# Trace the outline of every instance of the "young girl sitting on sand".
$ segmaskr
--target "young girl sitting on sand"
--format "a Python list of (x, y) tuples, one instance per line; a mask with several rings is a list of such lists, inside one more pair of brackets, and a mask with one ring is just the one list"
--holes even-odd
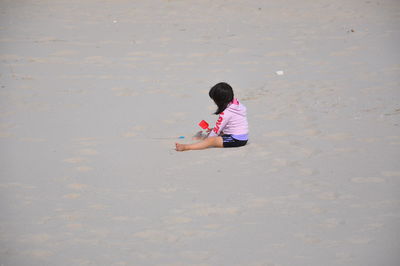
[(182, 144), (176, 143), (176, 151), (196, 150), (205, 149), (211, 147), (238, 147), (246, 145), (248, 138), (248, 124), (246, 114), (246, 107), (240, 103), (237, 99), (235, 99), (232, 87), (228, 83), (221, 82), (212, 87), (209, 92), (210, 99), (213, 99), (218, 108), (215, 114), (219, 114), (219, 117), (214, 128), (210, 131), (208, 135), (199, 142), (191, 144)]

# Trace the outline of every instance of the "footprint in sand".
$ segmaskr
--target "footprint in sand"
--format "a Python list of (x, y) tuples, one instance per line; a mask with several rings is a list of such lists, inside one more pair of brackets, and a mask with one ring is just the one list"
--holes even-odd
[(188, 213), (192, 216), (204, 217), (211, 216), (217, 216), (232, 215), (236, 215), (240, 214), (240, 209), (237, 207), (227, 207), (217, 206), (206, 204), (193, 204), (191, 208), (190, 209), (190, 213)]
[(77, 190), (83, 190), (87, 188), (87, 185), (84, 184), (74, 183), (73, 184), (69, 184), (67, 187), (70, 189)]
[(300, 169), (299, 170), (300, 174), (304, 176), (310, 176), (318, 174), (319, 172), (318, 170), (310, 168), (302, 168)]
[(281, 249), (286, 247), (287, 245), (284, 243), (275, 243), (270, 246), (273, 248), (277, 248)]
[(71, 199), (75, 199), (80, 198), (81, 194), (75, 193), (70, 193), (72, 194), (67, 194), (62, 197), (64, 198)]
[(381, 229), (383, 226), (384, 228), (384, 224), (382, 223), (369, 223), (371, 224), (367, 224), (365, 230), (366, 231), (373, 231)]
[(241, 54), (245, 53), (249, 51), (248, 49), (240, 48), (232, 48), (228, 50), (228, 54)]
[(117, 217), (112, 217), (111, 220), (119, 222), (127, 222), (132, 220), (132, 218), (124, 216), (115, 216)]
[(20, 240), (21, 242), (26, 243), (31, 243), (40, 244), (45, 243), (51, 240), (51, 235), (44, 233), (40, 233), (42, 234), (35, 234), (23, 236)]
[(304, 243), (311, 244), (319, 244), (323, 241), (321, 239), (315, 236), (310, 235), (302, 233), (298, 233), (300, 234), (296, 234), (295, 237), (300, 239), (303, 240)]
[(37, 259), (45, 259), (53, 255), (54, 254), (51, 251), (47, 250), (34, 249), (36, 250), (32, 250), (25, 252), (25, 254), (33, 257)]
[(296, 56), (298, 53), (295, 51), (277, 51), (273, 52), (270, 52), (265, 54), (264, 56), (267, 57), (275, 57), (292, 56)]
[(350, 56), (356, 52), (356, 51), (361, 49), (361, 47), (359, 46), (350, 46), (352, 47), (348, 47), (342, 50), (336, 51), (337, 52), (332, 52), (331, 51), (330, 56), (338, 57), (336, 56)]
[[(80, 155), (89, 156), (97, 155), (98, 154), (97, 150), (93, 149), (92, 146), (96, 146), (97, 145), (93, 138), (78, 138), (80, 139), (75, 139), (74, 141), (79, 143), (79, 145), (84, 147), (86, 148), (79, 149), (77, 153)], [(82, 164), (88, 161), (88, 159), (84, 157), (78, 156), (74, 157), (72, 157), (64, 159), (63, 162), (71, 164)], [(88, 172), (93, 170), (93, 168), (89, 166), (85, 165), (81, 165), (74, 168), (80, 172)]]
[(167, 217), (163, 218), (164, 223), (171, 225), (182, 224), (184, 224), (192, 222), (193, 220), (192, 218), (181, 216), (175, 216), (173, 217)]
[(337, 252), (335, 255), (335, 256), (338, 260), (342, 262), (345, 261), (351, 261), (353, 258), (353, 254), (352, 256), (350, 252), (344, 251), (346, 252)]
[(325, 136), (324, 138), (330, 140), (337, 141), (341, 141), (346, 140), (352, 137), (350, 136), (352, 135), (350, 135), (346, 133), (336, 133), (334, 134), (330, 134)]
[(224, 226), (221, 224), (208, 224), (203, 226), (205, 227), (203, 228), (210, 229), (214, 229), (212, 230), (220, 229)]
[(357, 149), (346, 147), (342, 148), (334, 148), (333, 152), (334, 151), (336, 153), (347, 153), (356, 152), (357, 150)]
[(400, 171), (385, 171), (381, 173), (383, 174), (382, 175), (386, 176), (387, 177), (400, 177)]
[(260, 198), (254, 198), (249, 200), (246, 205), (248, 209), (249, 208), (262, 208), (269, 204), (273, 200), (266, 198), (262, 198), (262, 197)]
[(138, 125), (130, 128), (125, 132), (121, 134), (123, 137), (127, 138), (134, 137), (143, 132), (146, 130), (146, 126), (140, 125)]
[(69, 163), (73, 164), (82, 163), (86, 161), (86, 159), (81, 157), (72, 157), (70, 158), (64, 159), (63, 162)]
[(95, 210), (104, 210), (108, 208), (109, 207), (108, 205), (98, 204), (93, 204), (88, 207)]
[(328, 200), (330, 201), (337, 200), (339, 196), (338, 195), (336, 192), (324, 192), (317, 195), (317, 196), (319, 199)]
[(186, 113), (182, 112), (177, 112), (169, 115), (169, 119), (167, 119), (163, 120), (164, 123), (169, 124), (175, 124), (183, 121), (186, 116)]
[(75, 169), (80, 172), (88, 172), (93, 170), (93, 168), (88, 166), (78, 166), (80, 167), (76, 167)]
[(176, 187), (165, 187), (163, 188), (158, 189), (159, 192), (168, 194), (169, 193), (174, 193), (178, 191), (180, 189)]
[(47, 139), (39, 138), (35, 138), (28, 137), (24, 138), (21, 138), (20, 141), (25, 142), (36, 143), (45, 142), (46, 140)]
[(84, 58), (84, 63), (89, 64), (103, 65), (111, 63), (112, 62), (108, 59), (102, 56), (92, 56)]
[(295, 161), (290, 161), (286, 159), (282, 158), (277, 158), (272, 160), (274, 161), (272, 162), (273, 166), (278, 167), (284, 167), (295, 166), (299, 164)]
[(373, 143), (378, 141), (378, 139), (376, 138), (361, 138), (357, 139), (358, 141), (368, 143)]
[(97, 146), (97, 139), (95, 138), (77, 138), (79, 139), (75, 139), (72, 141), (77, 142), (81, 146), (87, 147), (91, 146), (89, 147)]
[(351, 182), (356, 183), (381, 183), (385, 182), (385, 179), (380, 177), (356, 177), (354, 178), (350, 178)]
[(79, 153), (83, 155), (95, 155), (99, 153), (94, 149), (88, 148), (83, 149), (79, 150)]
[(392, 142), (389, 143), (392, 145), (400, 145), (400, 136), (389, 136), (385, 138), (387, 139)]
[(320, 130), (312, 129), (307, 129), (302, 131), (297, 134), (299, 136), (307, 136), (311, 137), (318, 136), (322, 133), (321, 132)]
[(271, 131), (271, 132), (264, 134), (264, 136), (269, 137), (284, 137), (292, 135), (289, 132), (285, 131)]
[(206, 251), (192, 251), (189, 250), (185, 251), (181, 251), (179, 254), (179, 256), (187, 260), (202, 261), (203, 261), (211, 257), (212, 254), (210, 252)]
[(371, 238), (363, 237), (356, 237), (348, 239), (348, 242), (352, 244), (360, 245), (364, 245), (368, 244), (373, 241)]
[(143, 240), (150, 242), (157, 243), (166, 243), (164, 242), (171, 243), (175, 242), (178, 240), (178, 236), (169, 232), (159, 230), (155, 230), (149, 229), (150, 230), (145, 230), (134, 234), (133, 237), (142, 239)]
[(122, 136), (126, 138), (129, 138), (137, 136), (137, 133), (130, 131), (132, 132), (126, 132), (122, 133)]
[(79, 230), (83, 228), (83, 225), (82, 224), (74, 223), (72, 224), (68, 224), (65, 226), (69, 229), (74, 230)]
[(69, 56), (78, 54), (78, 52), (73, 50), (59, 50), (61, 51), (57, 51), (52, 54), (52, 56), (58, 56), (56, 57), (63, 56)]
[(13, 133), (9, 132), (9, 130), (15, 127), (15, 126), (7, 124), (0, 124), (0, 138), (6, 138), (10, 137), (14, 135)]
[[(113, 262), (112, 266), (129, 266), (130, 264), (130, 263), (123, 261), (119, 261), (114, 263)], [(91, 263), (87, 265), (93, 264)]]
[(345, 222), (336, 218), (329, 218), (331, 219), (326, 219), (322, 224), (321, 222), (320, 226), (328, 229), (332, 229), (337, 227), (341, 224), (344, 224)]
[(111, 89), (113, 91), (114, 91), (116, 96), (135, 96), (139, 94), (133, 89), (131, 88), (123, 88), (116, 87)]

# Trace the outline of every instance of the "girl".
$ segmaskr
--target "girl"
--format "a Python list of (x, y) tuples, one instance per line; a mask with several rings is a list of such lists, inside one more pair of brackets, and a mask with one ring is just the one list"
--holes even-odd
[(209, 92), (210, 99), (213, 99), (218, 108), (216, 112), (219, 116), (215, 126), (203, 140), (197, 143), (191, 144), (182, 144), (176, 143), (176, 151), (197, 150), (212, 147), (238, 147), (246, 145), (248, 138), (248, 124), (246, 114), (246, 107), (240, 103), (237, 99), (234, 98), (234, 94), (231, 86), (227, 83), (221, 82), (212, 87)]

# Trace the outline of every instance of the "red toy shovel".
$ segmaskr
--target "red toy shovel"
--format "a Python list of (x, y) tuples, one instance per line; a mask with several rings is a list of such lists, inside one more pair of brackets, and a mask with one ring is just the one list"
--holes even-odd
[(199, 125), (202, 129), (206, 129), (210, 131), (212, 130), (209, 128), (209, 124), (204, 120), (202, 120), (199, 124)]

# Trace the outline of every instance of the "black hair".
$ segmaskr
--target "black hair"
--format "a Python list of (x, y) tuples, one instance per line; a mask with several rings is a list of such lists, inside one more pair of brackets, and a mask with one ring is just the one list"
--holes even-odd
[(234, 97), (234, 95), (232, 87), (228, 84), (224, 82), (222, 82), (215, 85), (210, 89), (209, 94), (210, 98), (213, 99), (215, 103), (218, 107), (217, 111), (213, 114), (219, 114), (223, 112), (227, 107), (229, 103), (233, 101)]

